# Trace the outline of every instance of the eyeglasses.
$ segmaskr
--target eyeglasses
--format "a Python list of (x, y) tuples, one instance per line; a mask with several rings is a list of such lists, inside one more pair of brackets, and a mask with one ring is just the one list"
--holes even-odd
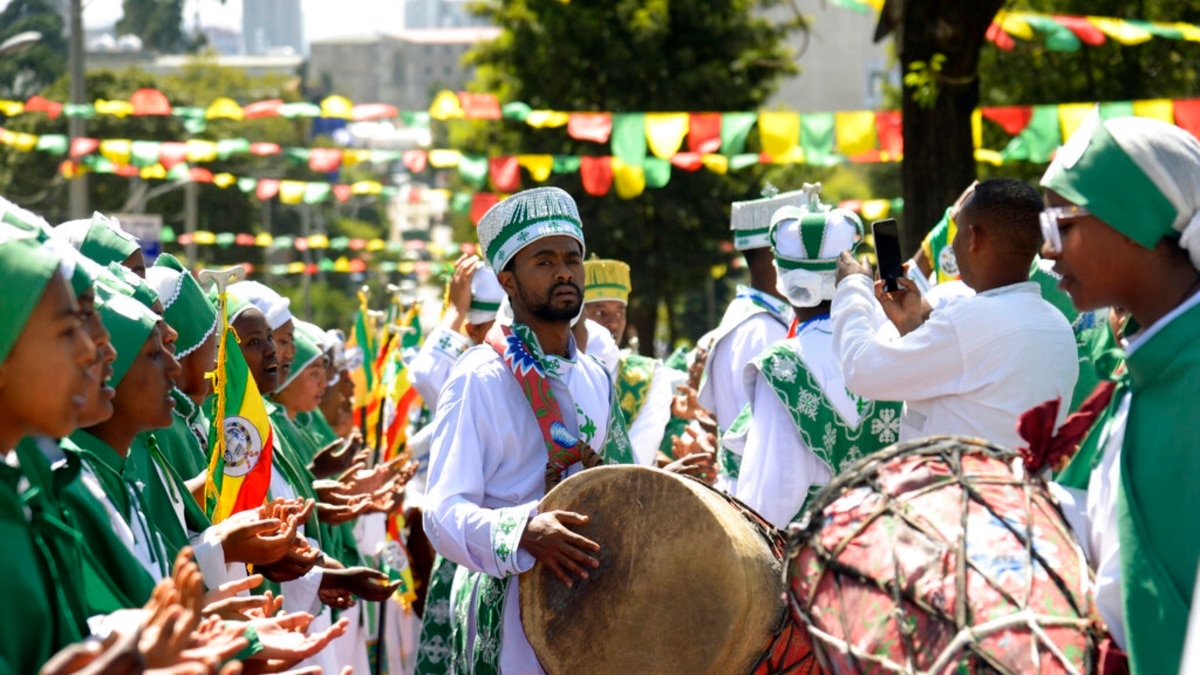
[(1059, 226), (1059, 221), (1087, 216), (1092, 214), (1086, 208), (1074, 205), (1046, 207), (1039, 215), (1039, 220), (1043, 238), (1051, 252), (1059, 254), (1062, 250), (1062, 241)]

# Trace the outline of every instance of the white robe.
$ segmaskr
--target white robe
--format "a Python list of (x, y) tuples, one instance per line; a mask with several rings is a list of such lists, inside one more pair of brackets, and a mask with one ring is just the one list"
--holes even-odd
[(645, 466), (656, 466), (657, 454), (662, 443), (666, 426), (671, 418), (671, 408), (677, 386), (686, 382), (687, 374), (667, 367), (660, 362), (656, 364), (652, 380), (643, 405), (627, 430), (636, 463)]
[[(1120, 543), (1117, 519), (1117, 505), (1120, 488), (1120, 459), (1132, 396), (1127, 391), (1101, 432), (1098, 449), (1102, 454), (1101, 460), (1090, 472), (1086, 494), (1052, 483), (1063, 505), (1063, 510), (1095, 573), (1095, 600), (1097, 608), (1117, 646), (1123, 650), (1127, 649), (1126, 634), (1121, 587)], [(1200, 303), (1200, 294), (1196, 294), (1149, 327), (1140, 332), (1124, 345), (1127, 353), (1131, 354), (1151, 336), (1166, 326), (1173, 320)], [(1198, 623), (1194, 608), (1192, 624)], [(1063, 492), (1069, 492), (1069, 498), (1062, 499)]]
[[(742, 462), (735, 495), (776, 526), (785, 527), (800, 510), (811, 486), (829, 484), (834, 470), (806, 446), (791, 416), (760, 371), (752, 365), (746, 365), (745, 379), (753, 415), (745, 440)], [(861, 417), (856, 404), (847, 391), (838, 360), (832, 350), (832, 321), (826, 317), (806, 325), (796, 337), (787, 341), (803, 358), (804, 362), (842, 418), (851, 425), (857, 425)]]
[(410, 381), (430, 411), (436, 411), (439, 394), (449, 376), (455, 362), (472, 344), (469, 337), (439, 326), (424, 341), (417, 355), (408, 366)]
[[(1021, 282), (955, 301), (936, 311), (918, 329), (902, 337), (889, 339), (879, 330), (873, 281), (865, 275), (850, 275), (839, 284), (832, 303), (833, 341), (849, 389), (856, 395), (876, 400), (905, 402), (899, 432), (900, 441), (944, 434), (978, 437), (1013, 449), (1023, 443), (1015, 429), (1020, 414), (1055, 397), (1069, 403), (1078, 374), (1078, 356), (1072, 327), (1058, 310), (1042, 299), (1036, 282)], [(1064, 404), (1057, 419), (1060, 424), (1069, 412)]]
[[(536, 514), (538, 501), (544, 496), (544, 475), (547, 457), (542, 435), (528, 402), (514, 376), (491, 346), (483, 345), (468, 350), (458, 362), (441, 393), (432, 443), (425, 529), (439, 554), (470, 570), (508, 579), (500, 652), (501, 673), (542, 673), (521, 625), (515, 575), (533, 568), (534, 556), (515, 546), (529, 519)], [(596, 448), (605, 440), (609, 423), (611, 381), (605, 369), (592, 357), (578, 356), (574, 362), (549, 355), (548, 360), (559, 360), (561, 379), (548, 377), (568, 429)], [(507, 537), (497, 526), (503, 521), (518, 524)], [(496, 550), (500, 543), (512, 545), (513, 556)], [(468, 630), (468, 655), (474, 647), (475, 630)], [(572, 338), (569, 353), (577, 354)], [(569, 472), (578, 471), (578, 463)]]

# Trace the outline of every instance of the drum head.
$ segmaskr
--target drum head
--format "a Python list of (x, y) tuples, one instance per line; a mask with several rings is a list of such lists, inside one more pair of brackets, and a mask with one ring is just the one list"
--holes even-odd
[(592, 468), (565, 480), (542, 500), (540, 511), (567, 510), (590, 516), (590, 522), (576, 531), (601, 545), (600, 567), (570, 589), (539, 563), (519, 579), (522, 624), (533, 648), (547, 673), (689, 673), (749, 673), (785, 616), (781, 567), (764, 538), (728, 500), (700, 483), (657, 470), (632, 465)]

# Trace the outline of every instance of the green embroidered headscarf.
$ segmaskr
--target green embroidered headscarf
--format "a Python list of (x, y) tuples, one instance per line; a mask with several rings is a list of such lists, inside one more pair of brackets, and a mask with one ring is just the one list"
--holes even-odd
[(156, 324), (160, 320), (158, 316), (128, 295), (124, 294), (107, 284), (100, 283), (96, 286), (99, 308), (102, 322), (111, 335), (111, 343), (117, 353), (113, 365), (113, 374), (110, 380), (111, 386), (116, 387), (128, 370), (151, 334)]
[(199, 348), (216, 329), (219, 322), (216, 310), (195, 279), (174, 256), (164, 253), (158, 257), (154, 266), (147, 270), (146, 284), (155, 290), (164, 307), (163, 319), (179, 334), (176, 344), (176, 359), (182, 359)]
[[(309, 366), (318, 360), (324, 358), (324, 352), (323, 331), (312, 324), (300, 321), (295, 321), (296, 330), (293, 336), (293, 344), (296, 350), (296, 354), (288, 378), (280, 386), (278, 390), (281, 391), (288, 386)], [(318, 333), (322, 335), (320, 339), (316, 338)]]
[(99, 284), (109, 286), (111, 290), (132, 298), (147, 308), (153, 310), (154, 304), (160, 300), (156, 291), (141, 278), (125, 267), (117, 263), (110, 263), (105, 271), (98, 281)]
[(36, 231), (17, 227), (5, 222), (0, 222), (0, 268), (3, 272), (4, 291), (0, 293), (0, 363), (7, 358), (54, 275), (62, 272), (62, 259), (53, 250), (39, 242)]
[(0, 221), (19, 229), (33, 233), (37, 240), (48, 246), (61, 257), (64, 271), (76, 296), (81, 295), (91, 288), (102, 271), (102, 266), (87, 258), (74, 249), (62, 236), (55, 236), (55, 230), (41, 217), (0, 197)]
[(1077, 206), (1085, 207), (1097, 218), (1145, 248), (1153, 248), (1165, 237), (1180, 237), (1180, 245), (1189, 252), (1194, 266), (1200, 269), (1200, 142), (1192, 134), (1177, 126), (1153, 119), (1134, 117), (1101, 119), (1097, 108), (1057, 152), (1040, 183)]
[(124, 262), (129, 256), (140, 248), (138, 240), (122, 229), (118, 220), (95, 211), (92, 218), (68, 221), (55, 228), (61, 232), (68, 242), (85, 256), (103, 265)]

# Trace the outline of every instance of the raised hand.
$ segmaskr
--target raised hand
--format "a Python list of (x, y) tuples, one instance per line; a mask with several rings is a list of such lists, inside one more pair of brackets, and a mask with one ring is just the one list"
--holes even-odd
[(261, 520), (240, 519), (232, 523), (228, 520), (216, 526), (220, 529), (225, 557), (228, 562), (241, 562), (253, 565), (269, 564), (278, 560), (287, 552), (296, 536), (299, 524), (295, 518), (278, 519), (269, 518)]
[(693, 476), (709, 484), (715, 483), (716, 477), (716, 464), (714, 452), (701, 451), (689, 454), (668, 464), (664, 470), (669, 472)]
[(352, 521), (368, 511), (372, 505), (371, 499), (366, 496), (353, 497), (353, 502), (346, 505), (317, 504), (318, 520), (328, 525), (338, 525)]
[(569, 587), (573, 587), (573, 577), (588, 579), (588, 570), (599, 568), (599, 561), (591, 555), (600, 551), (600, 545), (569, 529), (567, 525), (585, 525), (589, 519), (586, 515), (565, 511), (552, 511), (538, 514), (529, 520), (521, 537), (519, 546), (527, 551), (543, 564), (560, 580)]
[(308, 467), (316, 478), (326, 478), (340, 474), (350, 467), (355, 461), (359, 452), (362, 448), (363, 442), (361, 435), (355, 433), (348, 439), (335, 441), (327, 445), (316, 454)]
[(293, 545), (281, 559), (268, 565), (256, 566), (255, 571), (276, 583), (282, 583), (296, 579), (307, 574), (322, 557), (321, 551), (309, 544), (307, 540), (297, 538)]
[(203, 603), (204, 607), (204, 614), (209, 614), (211, 605), (236, 597), (241, 592), (257, 588), (264, 578), (259, 574), (254, 574), (243, 578), (227, 582), (205, 594)]
[(230, 658), (248, 646), (249, 642), (244, 635), (244, 624), (237, 622), (227, 624), (219, 617), (213, 616), (198, 626), (192, 635), (190, 646), (179, 654), (180, 661), (189, 661), (204, 664), (207, 668), (206, 672), (210, 672), (222, 662)]
[(875, 281), (875, 294), (889, 320), (895, 325), (901, 336), (906, 335), (921, 326), (924, 320), (923, 302), (920, 290), (916, 283), (906, 277), (901, 277), (896, 280), (901, 289), (891, 293), (885, 292), (882, 281)]
[(322, 589), (333, 589), (350, 593), (369, 602), (377, 602), (387, 599), (399, 586), (401, 582), (390, 583), (388, 577), (381, 572), (365, 567), (351, 567), (342, 569), (326, 569), (323, 574), (321, 583)]
[(306, 613), (298, 613), (269, 619), (254, 620), (251, 625), (256, 631), (264, 649), (253, 657), (253, 661), (266, 661), (273, 672), (284, 670), (316, 654), (333, 640), (345, 634), (349, 624), (348, 619), (343, 618), (324, 631), (310, 635), (306, 633), (313, 617)]
[(143, 672), (144, 666), (138, 648), (140, 630), (123, 635), (113, 630), (103, 641), (90, 639), (70, 645), (61, 650), (45, 663), (39, 671), (39, 675), (136, 675)]

